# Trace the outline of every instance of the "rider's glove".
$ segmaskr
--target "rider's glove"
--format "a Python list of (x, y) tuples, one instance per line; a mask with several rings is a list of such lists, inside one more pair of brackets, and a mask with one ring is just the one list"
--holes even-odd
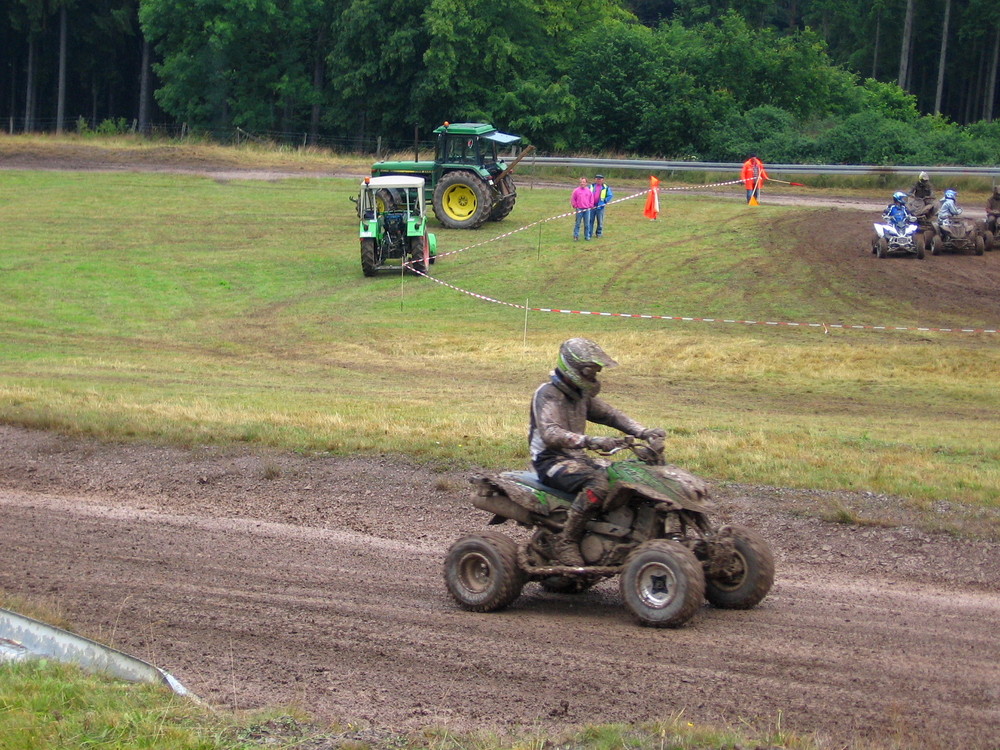
[(653, 438), (665, 438), (666, 434), (665, 430), (660, 428), (649, 428), (644, 430), (637, 435), (638, 438), (644, 440), (649, 440)]
[(604, 452), (609, 452), (615, 449), (623, 447), (627, 444), (627, 440), (623, 438), (604, 436), (587, 436), (585, 442), (585, 447), (594, 450)]

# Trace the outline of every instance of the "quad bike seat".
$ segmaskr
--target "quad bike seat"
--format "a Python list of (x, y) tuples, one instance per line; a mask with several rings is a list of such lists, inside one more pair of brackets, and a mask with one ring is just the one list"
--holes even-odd
[(530, 471), (510, 471), (501, 473), (501, 477), (512, 480), (531, 487), (554, 495), (569, 502), (573, 502), (575, 495), (561, 490), (556, 489), (545, 484), (540, 480), (536, 472)]

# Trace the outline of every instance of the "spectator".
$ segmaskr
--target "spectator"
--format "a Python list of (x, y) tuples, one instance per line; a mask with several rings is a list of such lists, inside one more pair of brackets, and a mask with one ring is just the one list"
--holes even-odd
[(755, 153), (751, 153), (743, 165), (741, 175), (746, 191), (746, 199), (748, 204), (754, 201), (759, 201), (760, 189), (761, 183), (768, 178), (763, 162), (759, 159)]
[(592, 229), (591, 215), (594, 197), (588, 186), (588, 179), (581, 176), (578, 187), (573, 192), (571, 198), (571, 206), (576, 212), (573, 238), (575, 242), (579, 237), (581, 223), (584, 229), (585, 240), (590, 241)]
[(593, 196), (593, 205), (591, 222), (592, 226), (592, 236), (599, 238), (603, 232), (604, 212), (606, 204), (610, 202), (613, 198), (613, 191), (610, 186), (605, 184), (603, 175), (599, 174), (595, 176), (595, 184), (590, 189)]

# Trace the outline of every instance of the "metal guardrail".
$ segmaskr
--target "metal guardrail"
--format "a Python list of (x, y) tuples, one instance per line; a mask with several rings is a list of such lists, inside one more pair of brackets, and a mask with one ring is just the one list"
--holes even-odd
[[(1000, 178), (1000, 166), (988, 167), (944, 166), (905, 166), (776, 164), (767, 163), (766, 167), (769, 172), (785, 174), (814, 175), (858, 175), (879, 176), (910, 175), (915, 176), (924, 171), (933, 176), (990, 177)], [(674, 161), (662, 160), (547, 157), (537, 156), (526, 159), (521, 165), (530, 165), (578, 167), (596, 170), (639, 170), (655, 172), (719, 172), (739, 174), (743, 163)]]
[(166, 685), (176, 693), (196, 699), (178, 680), (165, 671), (137, 658), (89, 639), (6, 609), (0, 609), (0, 661), (43, 656), (59, 661), (76, 663), (85, 670), (104, 673), (124, 680)]

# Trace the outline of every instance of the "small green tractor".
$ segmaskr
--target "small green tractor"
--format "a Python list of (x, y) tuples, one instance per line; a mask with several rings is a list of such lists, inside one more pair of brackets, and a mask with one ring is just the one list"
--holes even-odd
[(365, 276), (375, 276), (378, 271), (389, 270), (400, 271), (405, 263), (415, 272), (425, 273), (429, 264), (434, 262), (436, 250), (436, 236), (427, 232), (423, 178), (410, 176), (384, 176), (364, 179), (361, 184), (359, 196), (356, 202), (360, 225), (360, 237), (362, 270)]
[(483, 123), (446, 123), (435, 129), (437, 143), (434, 161), (382, 161), (372, 165), (372, 176), (397, 175), (421, 176), (425, 179), (425, 200), (432, 205), (437, 218), (445, 227), (457, 229), (477, 229), (487, 221), (500, 221), (510, 213), (516, 201), (516, 190), (512, 174), (516, 164), (534, 149), (530, 146), (508, 165), (498, 153), (500, 149), (520, 142), (520, 136), (499, 132), (491, 125)]

